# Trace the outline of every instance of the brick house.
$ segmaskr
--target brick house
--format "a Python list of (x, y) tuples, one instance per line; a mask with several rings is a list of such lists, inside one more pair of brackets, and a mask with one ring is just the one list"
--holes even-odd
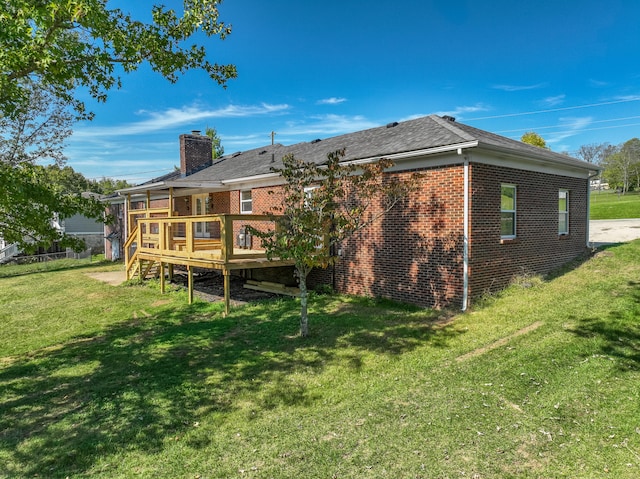
[[(168, 215), (176, 232), (175, 217), (195, 218), (208, 215), (217, 222), (186, 225), (194, 229), (191, 250), (196, 251), (198, 239), (223, 237), (228, 252), (239, 246), (241, 224), (261, 221), (278, 199), (278, 189), (282, 179), (270, 170), (287, 154), (318, 163), (325, 162), (327, 153), (346, 148), (344, 161), (369, 162), (383, 157), (392, 159), (396, 165), (385, 174), (404, 178), (418, 171), (421, 175), (420, 188), (376, 223), (338, 246), (340, 258), (336, 265), (325, 270), (314, 270), (309, 277), (310, 284), (330, 284), (339, 292), (390, 298), (429, 307), (461, 306), (465, 310), (472, 298), (505, 287), (515, 276), (529, 273), (546, 274), (585, 252), (588, 245), (589, 181), (596, 171), (594, 166), (562, 154), (535, 147), (456, 122), (454, 118), (432, 115), (420, 118), (330, 138), (286, 146), (275, 144), (210, 160), (211, 145), (207, 138), (196, 133), (180, 136), (181, 171), (120, 192), (113, 206), (127, 210), (122, 216), (147, 218), (148, 227), (153, 229), (150, 218)], [(253, 259), (246, 263), (217, 268), (229, 275), (229, 268), (244, 272), (286, 264), (259, 262)], [(119, 227), (126, 238), (131, 236), (135, 221)], [(162, 257), (170, 264), (175, 260), (170, 252)], [(235, 221), (225, 225), (223, 217)], [(149, 259), (155, 250), (147, 249)]]

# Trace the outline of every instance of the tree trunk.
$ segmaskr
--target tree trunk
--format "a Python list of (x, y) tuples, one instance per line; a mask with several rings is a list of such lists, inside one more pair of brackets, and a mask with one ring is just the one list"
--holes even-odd
[(298, 279), (300, 294), (301, 313), (300, 320), (300, 335), (304, 337), (308, 336), (308, 293), (306, 280), (309, 270), (303, 265), (296, 265), (296, 272)]
[(300, 274), (299, 280), (300, 298), (301, 307), (300, 328), (300, 333), (302, 337), (308, 336), (308, 294), (306, 282), (306, 275)]

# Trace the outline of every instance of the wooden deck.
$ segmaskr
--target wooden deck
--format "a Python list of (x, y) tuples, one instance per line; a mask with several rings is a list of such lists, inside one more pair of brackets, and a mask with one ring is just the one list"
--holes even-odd
[(271, 229), (275, 227), (273, 218), (262, 215), (214, 215), (171, 217), (154, 217), (150, 214), (140, 218), (140, 213), (134, 210), (131, 214), (139, 216), (129, 224), (134, 226), (125, 244), (125, 256), (127, 280), (137, 276), (143, 280), (153, 269), (160, 279), (162, 292), (164, 292), (165, 268), (168, 267), (170, 276), (173, 265), (187, 266), (188, 276), (189, 301), (193, 301), (193, 268), (204, 268), (220, 270), (224, 276), (225, 296), (225, 312), (228, 313), (230, 301), (229, 276), (232, 270), (237, 270), (274, 267), (293, 264), (290, 260), (269, 259), (258, 237), (247, 239), (245, 227), (249, 226), (261, 230)]

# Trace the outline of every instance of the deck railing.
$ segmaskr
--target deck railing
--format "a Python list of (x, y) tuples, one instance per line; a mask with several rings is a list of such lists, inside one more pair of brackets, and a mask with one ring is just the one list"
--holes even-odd
[(261, 230), (275, 228), (273, 219), (265, 215), (203, 215), (197, 216), (137, 218), (137, 228), (124, 246), (136, 244), (136, 252), (152, 256), (180, 258), (184, 260), (208, 260), (225, 263), (235, 260), (266, 258), (266, 251), (262, 246), (259, 238), (252, 236), (246, 229), (246, 225)]

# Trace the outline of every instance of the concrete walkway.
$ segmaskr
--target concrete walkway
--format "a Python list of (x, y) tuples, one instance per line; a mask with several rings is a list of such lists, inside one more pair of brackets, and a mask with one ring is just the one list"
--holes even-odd
[(640, 218), (636, 219), (602, 220), (591, 220), (589, 228), (590, 230), (589, 240), (595, 247), (607, 244), (612, 244), (630, 241), (640, 238)]

